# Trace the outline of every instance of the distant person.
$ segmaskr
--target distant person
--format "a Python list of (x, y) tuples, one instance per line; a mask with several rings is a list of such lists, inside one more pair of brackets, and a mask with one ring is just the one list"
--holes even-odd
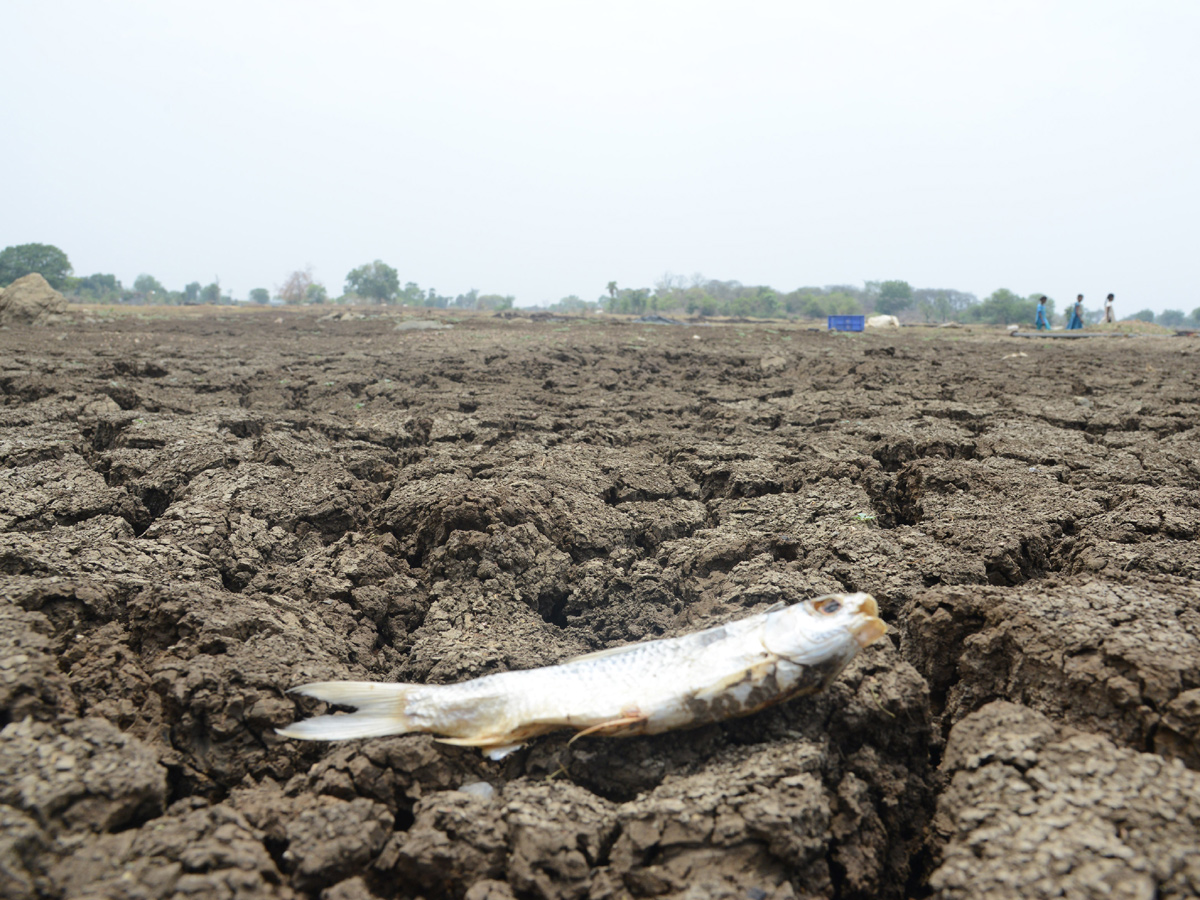
[(1082, 329), (1083, 325), (1083, 295), (1079, 294), (1072, 309), (1070, 320), (1067, 326), (1068, 330)]
[(1044, 295), (1040, 296), (1036, 308), (1036, 330), (1050, 330), (1050, 325), (1047, 317), (1046, 308), (1046, 303), (1047, 299)]
[(1114, 293), (1109, 293), (1106, 298), (1104, 306), (1104, 323), (1115, 323), (1115, 318), (1113, 305), (1114, 303)]

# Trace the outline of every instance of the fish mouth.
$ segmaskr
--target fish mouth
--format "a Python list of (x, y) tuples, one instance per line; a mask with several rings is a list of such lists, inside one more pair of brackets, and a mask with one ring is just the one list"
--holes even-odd
[(864, 648), (885, 635), (889, 627), (881, 620), (875, 617), (869, 617), (856, 624), (853, 631), (854, 637), (860, 648)]
[(878, 604), (872, 596), (866, 594), (860, 603), (859, 611), (851, 628), (854, 637), (860, 648), (864, 648), (885, 635), (889, 628), (878, 616)]

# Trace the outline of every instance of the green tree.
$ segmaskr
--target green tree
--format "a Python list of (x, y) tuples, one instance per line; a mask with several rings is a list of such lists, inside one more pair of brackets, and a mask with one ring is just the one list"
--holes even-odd
[[(448, 306), (453, 306), (459, 310), (480, 310), (479, 299), (479, 288), (472, 288), (465, 294), (458, 294), (455, 299), (449, 302)], [(429, 306), (437, 306), (438, 295), (431, 291), (433, 302), (429, 300), (424, 301)]]
[(1155, 321), (1155, 315), (1153, 311), (1149, 309), (1144, 309), (1134, 314), (1131, 318), (1145, 322), (1152, 323)]
[(610, 296), (611, 299), (615, 300), (617, 295), (618, 285), (616, 281), (611, 281), (607, 283), (606, 290)]
[(82, 290), (89, 290), (97, 292), (105, 292), (120, 291), (122, 287), (121, 282), (112, 274), (95, 273), (95, 274), (78, 279), (77, 287)]
[(446, 308), (450, 306), (453, 301), (450, 297), (439, 295), (435, 289), (431, 287), (426, 291), (423, 305), (433, 308)]
[(749, 302), (747, 306), (749, 316), (772, 318), (779, 316), (783, 310), (783, 305), (777, 293), (769, 287), (762, 286), (755, 289), (752, 295), (747, 296)]
[(927, 291), (915, 292), (915, 306), (922, 315), (926, 323), (935, 321), (946, 322), (952, 311), (951, 302), (947, 291)]
[(1187, 318), (1181, 310), (1166, 310), (1160, 314), (1156, 318), (1157, 323), (1172, 328), (1182, 328)]
[(851, 286), (832, 286), (828, 287), (803, 287), (783, 297), (784, 308), (787, 313), (801, 318), (820, 319), (830, 315), (840, 315), (861, 314), (863, 310), (862, 300), (868, 298), (877, 298), (878, 292), (859, 291)]
[(1026, 300), (1008, 289), (1002, 288), (995, 291), (981, 303), (969, 308), (965, 317), (970, 320), (995, 324), (1007, 324), (1024, 321), (1032, 323), (1036, 316), (1036, 300)]
[(269, 301), (270, 295), (268, 290), (260, 287), (252, 289), (249, 293), (249, 298), (252, 303), (262, 305), (266, 305)]
[[(404, 286), (403, 290), (399, 291), (398, 298), (402, 304), (410, 306), (427, 306), (425, 293), (416, 282), (407, 282)], [(475, 295), (477, 295), (477, 291), (471, 291), (472, 304)]]
[(221, 300), (221, 292), (219, 282), (213, 282), (201, 289), (200, 294), (200, 299), (202, 303), (209, 304), (219, 304)]
[(305, 296), (305, 302), (313, 304), (325, 304), (328, 300), (328, 295), (327, 290), (324, 285), (318, 282), (313, 282), (306, 287)]
[(887, 315), (895, 315), (909, 307), (913, 299), (913, 290), (910, 284), (901, 280), (882, 281), (879, 286), (879, 293), (875, 303), (876, 312)]
[(379, 260), (373, 262), (356, 268), (346, 275), (345, 289), (347, 293), (351, 293), (383, 303), (393, 302), (399, 291), (398, 271)]
[(73, 270), (66, 253), (52, 245), (34, 243), (30, 244), (7, 246), (0, 254), (0, 287), (6, 286), (19, 278), (32, 273), (40, 273), (50, 285), (57, 290), (66, 287)]
[(163, 285), (154, 277), (145, 273), (141, 273), (135, 280), (133, 284), (133, 290), (138, 294), (148, 297), (152, 295), (157, 295), (159, 299), (165, 298), (167, 292)]
[(202, 287), (198, 281), (193, 281), (185, 286), (184, 291), (184, 302), (188, 304), (194, 304), (199, 302), (199, 298)]
[(627, 314), (642, 315), (647, 311), (652, 294), (648, 288), (641, 289), (621, 289), (617, 291), (616, 296), (609, 299), (608, 306), (610, 312)]
[(86, 299), (99, 302), (119, 302), (123, 287), (115, 275), (97, 273), (92, 275), (77, 279), (74, 286), (75, 293)]

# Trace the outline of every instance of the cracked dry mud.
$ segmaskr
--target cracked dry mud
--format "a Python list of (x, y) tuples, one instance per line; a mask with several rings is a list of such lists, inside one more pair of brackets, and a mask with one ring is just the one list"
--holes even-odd
[[(0, 892), (11, 898), (622, 898), (1187, 897), (1200, 895), (1200, 345), (1183, 338), (1023, 342), (971, 329), (837, 335), (778, 324), (655, 327), (613, 321), (457, 315), (448, 329), (420, 328), (416, 312), (147, 310), (103, 318), (79, 308), (55, 327), (0, 329)], [(415, 735), (329, 745), (282, 740), (273, 730), (318, 708), (284, 692), (303, 682), (341, 678), (441, 682), (558, 662), (580, 653), (685, 632), (822, 592), (873, 592), (893, 635), (865, 650), (827, 693), (697, 731), (623, 740), (543, 738), (501, 763)]]

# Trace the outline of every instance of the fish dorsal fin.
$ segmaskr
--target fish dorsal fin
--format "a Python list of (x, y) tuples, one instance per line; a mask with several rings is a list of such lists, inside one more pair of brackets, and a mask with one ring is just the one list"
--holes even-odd
[(762, 612), (765, 614), (773, 613), (786, 608), (789, 604), (784, 601), (778, 601), (770, 606)]

